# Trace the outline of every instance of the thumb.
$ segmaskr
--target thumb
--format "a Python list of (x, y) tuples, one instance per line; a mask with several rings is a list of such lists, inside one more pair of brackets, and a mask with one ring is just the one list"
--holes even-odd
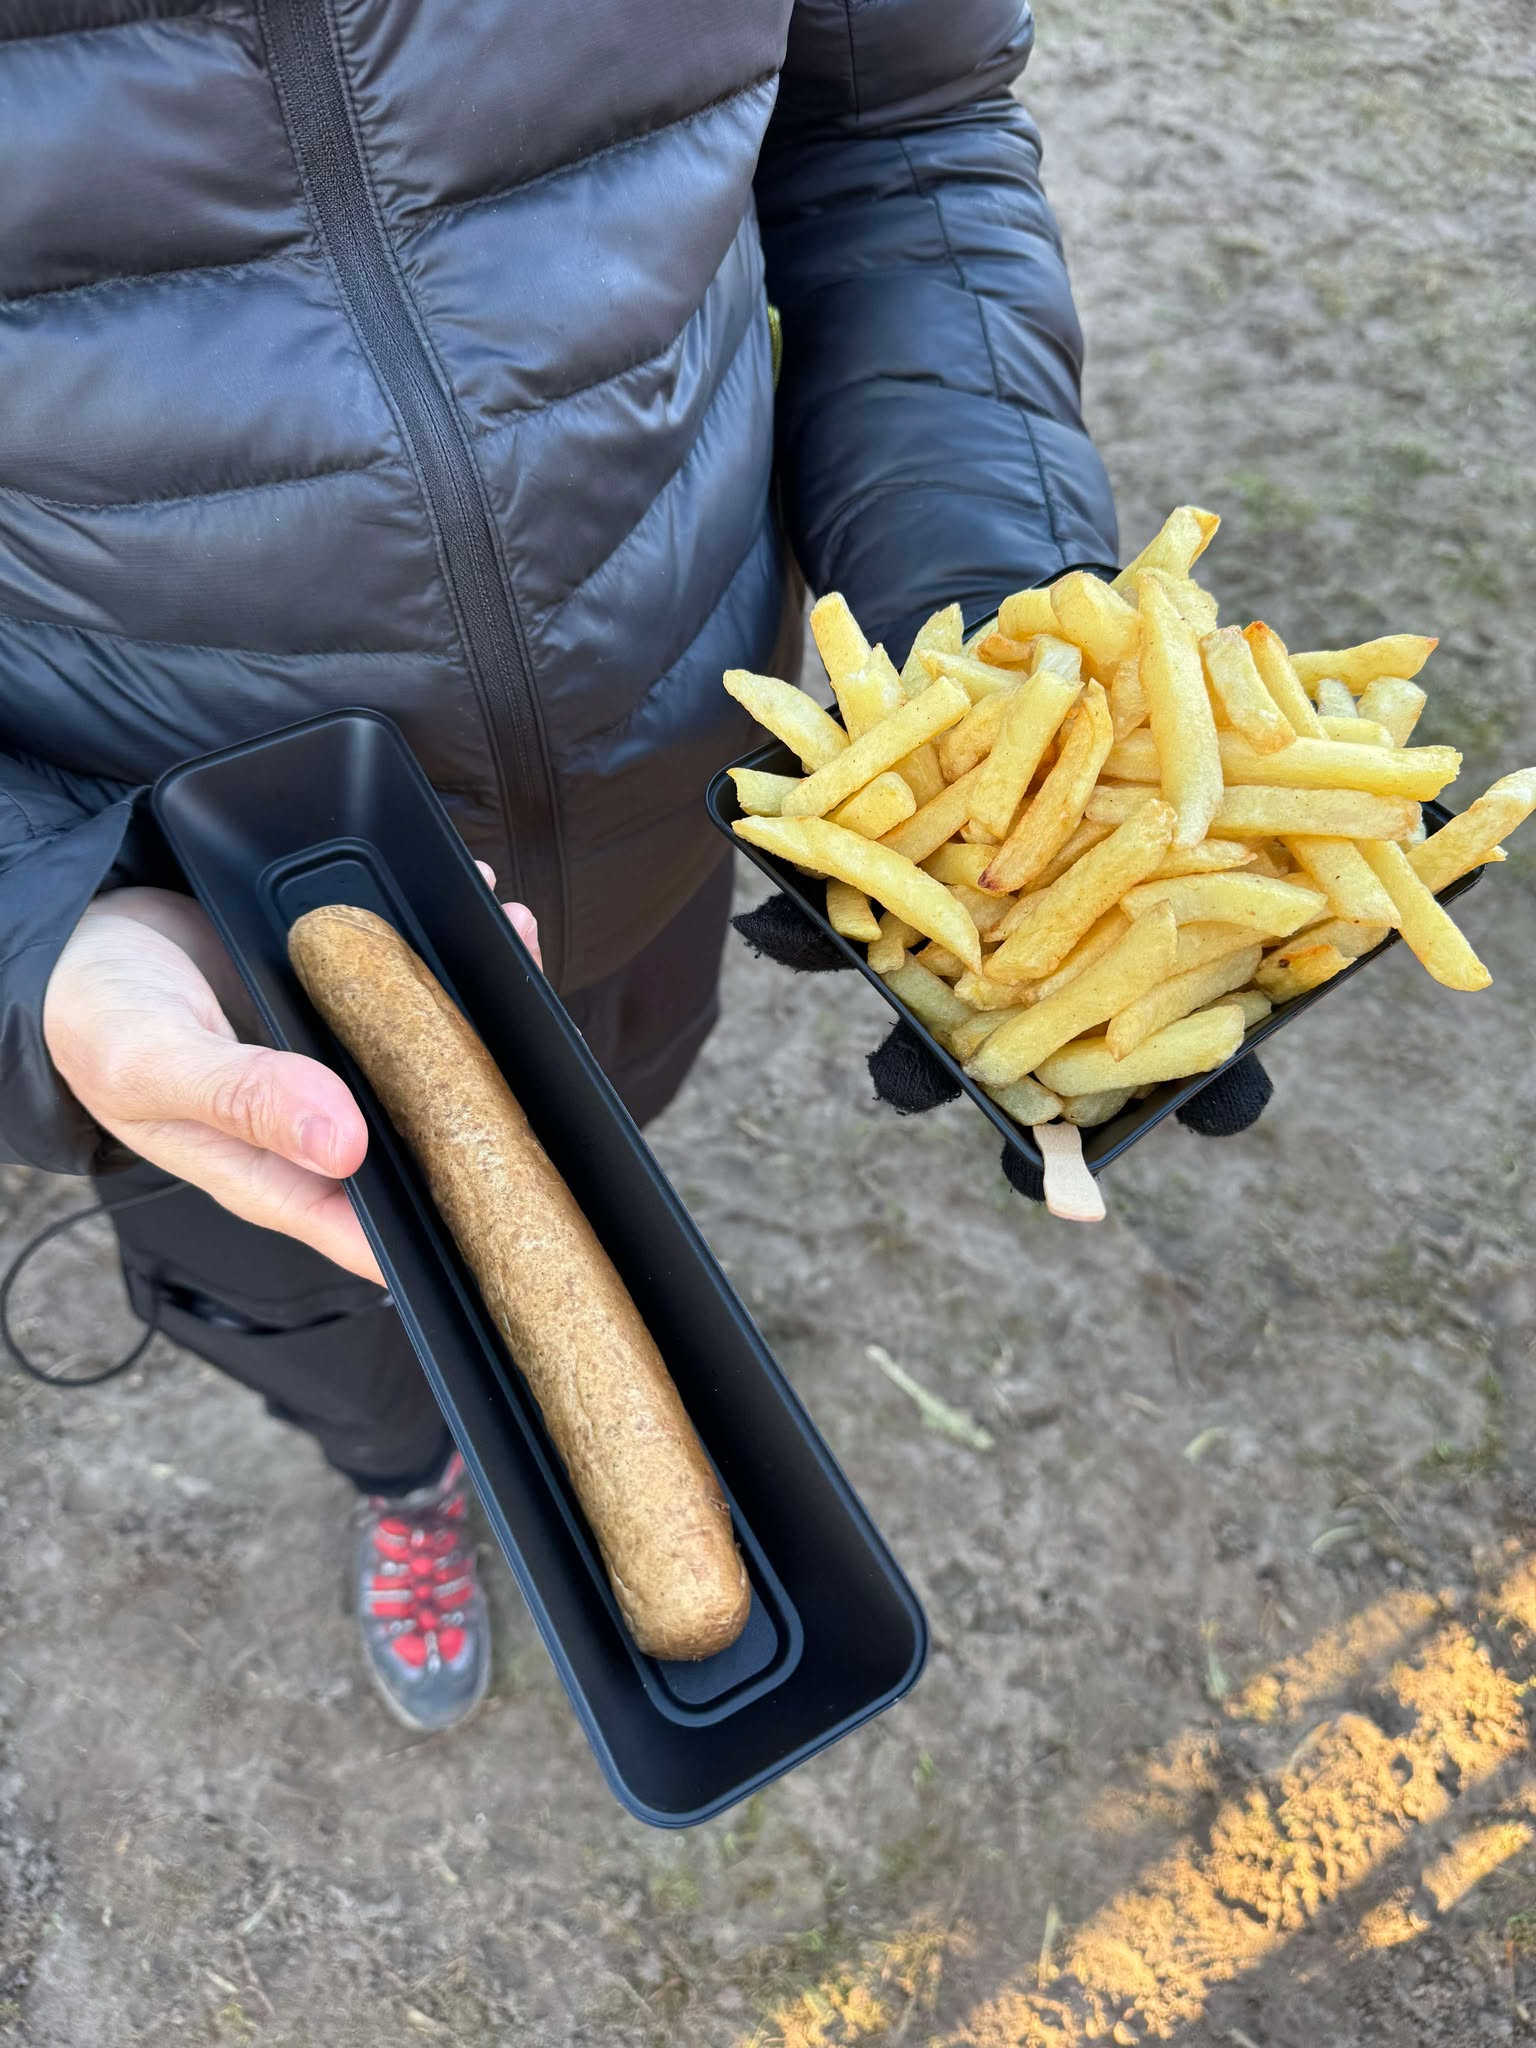
[(363, 1116), (345, 1082), (321, 1063), (299, 1054), (235, 1043), (193, 1022), (155, 1034), (158, 1042), (136, 1063), (138, 1076), (128, 1100), (119, 1099), (113, 1107), (136, 1122), (190, 1120), (335, 1179), (355, 1173), (367, 1150), (367, 1130)]

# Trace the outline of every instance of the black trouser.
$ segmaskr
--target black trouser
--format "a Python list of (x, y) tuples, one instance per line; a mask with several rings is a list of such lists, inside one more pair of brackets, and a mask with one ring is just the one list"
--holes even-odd
[[(445, 1461), (450, 1442), (440, 1412), (394, 1309), (375, 1286), (351, 1277), (308, 1247), (234, 1218), (200, 1192), (182, 1186), (113, 1218), (134, 1309), (176, 1341), (265, 1397), (270, 1412), (312, 1434), (327, 1459), (367, 1492), (399, 1492), (432, 1478)], [(632, 1112), (643, 1124), (672, 1098), (716, 1019), (719, 962), (731, 897), (732, 865), (728, 858), (678, 917), (628, 968), (567, 1000), (571, 1014)], [(108, 1207), (169, 1181), (141, 1160), (100, 1178), (99, 1191)]]

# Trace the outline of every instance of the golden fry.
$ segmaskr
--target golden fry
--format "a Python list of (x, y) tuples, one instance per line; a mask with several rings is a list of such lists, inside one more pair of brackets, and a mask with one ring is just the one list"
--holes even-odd
[(810, 624), (813, 636), (834, 689), (841, 703), (840, 685), (843, 679), (854, 674), (868, 662), (871, 648), (841, 593), (832, 592), (822, 597), (811, 609)]
[(1112, 587), (1128, 597), (1135, 592), (1137, 575), (1145, 570), (1156, 569), (1177, 577), (1186, 577), (1219, 528), (1220, 516), (1195, 506), (1180, 506), (1171, 512), (1156, 535), (1116, 577)]
[(977, 1011), (1011, 1010), (1019, 1006), (1020, 993), (1017, 989), (991, 979), (988, 974), (964, 974), (956, 980), (956, 992)]
[(1259, 990), (1248, 988), (1230, 994), (1207, 1007), (1221, 1007), (1236, 1006), (1242, 1013), (1245, 1029), (1251, 1029), (1270, 1015), (1273, 1005), (1269, 997)]
[(1102, 580), (1085, 571), (1072, 571), (1051, 586), (1051, 601), (1060, 637), (1080, 648), (1092, 666), (1107, 673), (1117, 663), (1135, 655), (1142, 633), (1137, 611)]
[(849, 746), (848, 736), (841, 726), (803, 691), (779, 680), (735, 668), (724, 673), (723, 687), (762, 726), (793, 751), (811, 773), (832, 761)]
[[(1227, 790), (1244, 787), (1359, 790), (1386, 796), (1401, 796), (1420, 801), (1435, 797), (1460, 771), (1461, 755), (1450, 747), (1401, 748), (1361, 747), (1337, 741), (1295, 738), (1281, 752), (1260, 754), (1236, 731), (1216, 735), (1220, 769)], [(1160, 780), (1160, 751), (1151, 732), (1133, 732), (1112, 749), (1103, 767), (1106, 779), (1152, 783)]]
[(1027, 669), (1033, 666), (1036, 656), (1035, 639), (1017, 640), (995, 630), (978, 643), (976, 657), (990, 665), (1008, 668)]
[(1064, 1120), (1081, 1128), (1096, 1127), (1110, 1120), (1119, 1113), (1130, 1100), (1133, 1091), (1129, 1088), (1118, 1088), (1074, 1096), (1063, 1100), (1061, 1115)]
[(1115, 827), (1090, 823), (1086, 818), (1068, 838), (1053, 858), (1034, 880), (1036, 890), (1042, 889), (1059, 878), (1086, 852), (1106, 838)]
[(1499, 779), (1465, 810), (1412, 850), (1408, 857), (1413, 871), (1432, 893), (1438, 893), (1463, 874), (1493, 858), (1503, 840), (1536, 809), (1536, 767), (1515, 771)]
[(1398, 744), (1386, 726), (1373, 720), (1357, 716), (1337, 716), (1326, 715), (1321, 720), (1326, 738), (1336, 742), (1390, 748)]
[(1057, 628), (1050, 588), (1038, 587), (1016, 593), (1004, 599), (998, 613), (998, 629), (1012, 640), (1023, 641), (1040, 634), (1056, 634)]
[(969, 815), (972, 821), (999, 842), (1007, 838), (1020, 804), (1048, 747), (1082, 691), (1080, 682), (1041, 667), (1004, 700), (998, 733), (972, 791)]
[(948, 948), (934, 943), (929, 943), (913, 956), (916, 963), (932, 974), (948, 982), (956, 982), (967, 971), (965, 962)]
[(1011, 835), (1000, 846), (986, 874), (986, 887), (1018, 889), (1026, 885), (1045, 867), (1082, 820), (1083, 811), (1112, 742), (1112, 730), (1103, 686), (1091, 681), (1064, 726), (1057, 759)]
[(844, 726), (851, 740), (857, 740), (907, 700), (900, 679), (883, 646), (876, 645), (858, 668), (842, 671), (833, 678), (833, 686)]
[(919, 695), (906, 701), (785, 796), (781, 817), (787, 818), (823, 817), (914, 748), (963, 718), (969, 706), (964, 691), (952, 682), (940, 680)]
[(1132, 657), (1115, 665), (1106, 688), (1116, 742), (1146, 723), (1149, 712), (1146, 696), (1140, 680), (1139, 659)]
[(1319, 679), (1313, 687), (1312, 694), (1320, 717), (1326, 729), (1328, 718), (1351, 719), (1355, 714), (1355, 697), (1339, 679), (1331, 676)]
[(1218, 1005), (1179, 1020), (1149, 1038), (1118, 1062), (1102, 1037), (1086, 1039), (1041, 1062), (1038, 1076), (1064, 1096), (1096, 1092), (1116, 1085), (1136, 1087), (1184, 1078), (1216, 1068), (1238, 1050), (1246, 1028), (1242, 1009), (1236, 1005)]
[(740, 808), (749, 815), (778, 816), (785, 795), (796, 785), (798, 778), (750, 769), (732, 768), (729, 773), (734, 785)]
[(1175, 820), (1171, 805), (1156, 803), (1145, 807), (1082, 858), (1039, 896), (1027, 918), (1015, 926), (988, 963), (987, 974), (1000, 982), (1036, 981), (1053, 972), (1096, 922), (1130, 890), (1153, 873), (1169, 847)]
[(1354, 842), (1344, 839), (1299, 835), (1287, 837), (1285, 844), (1298, 864), (1327, 897), (1335, 915), (1354, 922), (1390, 924), (1396, 920), (1393, 903)]
[(881, 936), (879, 922), (872, 909), (867, 895), (848, 884), (837, 880), (827, 882), (826, 906), (828, 920), (834, 931), (854, 942), (873, 943)]
[[(1216, 731), (1195, 636), (1156, 581), (1147, 576), (1136, 583), (1143, 628), (1140, 671), (1149, 706), (1150, 732), (1160, 764), (1162, 793), (1178, 814), (1172, 844), (1177, 850), (1191, 847), (1207, 836), (1222, 795), (1223, 779)], [(1121, 746), (1133, 746), (1141, 736), (1133, 733)]]
[(937, 796), (891, 833), (883, 843), (914, 862), (923, 862), (958, 833), (967, 818), (970, 793), (975, 776), (980, 772), (979, 764), (951, 783)]
[(1436, 637), (1396, 633), (1343, 650), (1323, 650), (1298, 653), (1290, 658), (1303, 687), (1310, 687), (1324, 678), (1337, 678), (1358, 695), (1371, 682), (1383, 677), (1410, 678), (1417, 675), (1438, 643)]
[(945, 1039), (954, 1028), (967, 1020), (971, 1012), (946, 983), (918, 961), (910, 960), (883, 976), (887, 988), (937, 1037)]
[(733, 828), (737, 836), (781, 858), (851, 884), (901, 916), (929, 938), (957, 953), (968, 966), (979, 969), (981, 962), (980, 940), (974, 924), (944, 886), (884, 843), (870, 841), (822, 819), (780, 819), (739, 820)]
[(943, 791), (946, 779), (942, 771), (935, 742), (927, 742), (897, 762), (895, 770), (907, 784), (918, 807), (928, 802)]
[(1297, 675), (1282, 638), (1263, 622), (1255, 622), (1244, 629), (1243, 637), (1249, 646), (1259, 675), (1270, 696), (1299, 736), (1318, 738), (1324, 736), (1321, 721)]
[(1055, 971), (1038, 982), (1017, 987), (1016, 993), (1021, 1003), (1032, 1004), (1054, 994), (1106, 953), (1130, 927), (1130, 919), (1117, 907), (1100, 918), (1071, 951)]
[(1448, 987), (1471, 992), (1490, 985), (1491, 976), (1462, 933), (1412, 867), (1407, 854), (1398, 846), (1371, 842), (1360, 848), (1397, 910), (1394, 921), (1413, 953), (1436, 980)]
[(832, 821), (871, 839), (880, 838), (914, 814), (917, 806), (910, 787), (894, 769), (877, 775), (831, 814)]
[(887, 911), (879, 919), (880, 938), (870, 946), (867, 956), (868, 963), (872, 970), (883, 975), (899, 967), (906, 960), (909, 947), (922, 935), (916, 928), (897, 916), (894, 912)]
[(1167, 854), (1149, 879), (1161, 880), (1196, 874), (1224, 872), (1251, 866), (1256, 859), (1256, 848), (1238, 841), (1210, 838), (1187, 850)]
[(1285, 838), (1297, 834), (1348, 838), (1406, 840), (1419, 820), (1418, 806), (1410, 800), (1342, 789), (1301, 789), (1245, 786), (1226, 790), (1212, 826), (1221, 836), (1245, 839)]
[(1378, 678), (1369, 684), (1358, 699), (1357, 710), (1360, 717), (1378, 722), (1390, 733), (1393, 745), (1406, 746), (1427, 701), (1426, 692), (1417, 684), (1402, 677), (1388, 676)]
[(1110, 1019), (1105, 1036), (1108, 1049), (1115, 1058), (1120, 1060), (1166, 1026), (1209, 1005), (1215, 999), (1239, 989), (1252, 980), (1263, 959), (1262, 947), (1256, 942), (1246, 948), (1171, 977), (1141, 995)]
[(992, 1010), (975, 1012), (950, 1032), (948, 1041), (951, 1051), (963, 1062), (971, 1058), (985, 1040), (1011, 1016), (1018, 1014), (1018, 1009), (1008, 1010)]
[(933, 680), (922, 660), (923, 653), (959, 653), (963, 638), (963, 617), (959, 604), (952, 604), (930, 616), (915, 636), (900, 676), (904, 690), (910, 697), (918, 694)]
[(1309, 945), (1290, 948), (1283, 959), (1272, 955), (1257, 971), (1254, 979), (1274, 1005), (1289, 1001), (1331, 979), (1350, 964), (1346, 956), (1327, 943), (1314, 942)]
[[(974, 1078), (989, 1084), (1003, 1084), (1038, 1069), (1044, 1059), (1074, 1038), (1102, 1022), (1172, 971), (1176, 950), (1176, 927), (1171, 910), (1161, 905), (1147, 911), (1102, 956), (1050, 996), (1037, 1001), (1003, 1026), (984, 1043), (966, 1069)], [(1090, 1093), (1097, 1083), (1067, 1092)]]
[[(991, 858), (991, 850), (984, 846), (971, 846), (959, 843), (951, 843), (940, 847), (938, 851), (921, 863), (927, 872), (948, 886), (960, 884), (976, 889), (981, 888), (981, 877)], [(990, 892), (1002, 897), (1008, 892)]]
[(1155, 568), (1139, 572), (1151, 576), (1162, 588), (1176, 610), (1199, 640), (1218, 629), (1218, 609), (1210, 593), (1190, 578), (1175, 576)]
[(1003, 1087), (986, 1087), (985, 1091), (998, 1106), (1018, 1124), (1029, 1127), (1050, 1122), (1062, 1113), (1063, 1104), (1057, 1096), (1029, 1077), (1024, 1077)]
[(1192, 922), (1178, 928), (1172, 973), (1183, 974), (1231, 956), (1235, 952), (1244, 950), (1253, 943), (1255, 935), (1252, 929), (1238, 924), (1213, 920)]
[(959, 903), (971, 916), (983, 938), (996, 932), (1002, 921), (1013, 909), (1016, 899), (1006, 895), (1000, 896), (987, 893), (966, 884), (947, 884)]
[(1169, 904), (1179, 924), (1212, 921), (1236, 924), (1266, 936), (1286, 936), (1327, 910), (1327, 898), (1319, 891), (1253, 874), (1225, 873), (1143, 883), (1124, 894), (1121, 905), (1134, 920), (1156, 905)]
[(965, 690), (972, 704), (984, 697), (1014, 687), (1020, 678), (1017, 671), (989, 665), (972, 655), (939, 653), (924, 651), (919, 658), (933, 680), (945, 678), (958, 682)]
[(1272, 754), (1291, 744), (1296, 736), (1260, 677), (1251, 649), (1239, 628), (1231, 627), (1207, 634), (1200, 642), (1200, 654), (1207, 678), (1229, 726), (1261, 754)]
[(983, 762), (990, 753), (1000, 732), (1007, 705), (1023, 682), (1016, 678), (1009, 689), (987, 696), (972, 704), (967, 714), (935, 743), (936, 754), (945, 779), (952, 782)]

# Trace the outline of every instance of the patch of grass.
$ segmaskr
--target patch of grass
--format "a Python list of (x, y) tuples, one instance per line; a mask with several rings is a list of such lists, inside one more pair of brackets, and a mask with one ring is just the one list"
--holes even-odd
[(1536, 1911), (1522, 1910), (1510, 1916), (1505, 1922), (1504, 1937), (1512, 1955), (1521, 1960), (1536, 1960)]
[(1419, 1470), (1425, 1477), (1466, 1481), (1492, 1470), (1501, 1462), (1504, 1451), (1504, 1440), (1500, 1432), (1489, 1428), (1475, 1445), (1465, 1446), (1446, 1441), (1437, 1442), (1419, 1461)]
[(1270, 533), (1283, 530), (1309, 530), (1320, 515), (1316, 502), (1265, 471), (1251, 470), (1236, 473), (1230, 480), (1229, 487), (1240, 502), (1244, 517), (1254, 533)]

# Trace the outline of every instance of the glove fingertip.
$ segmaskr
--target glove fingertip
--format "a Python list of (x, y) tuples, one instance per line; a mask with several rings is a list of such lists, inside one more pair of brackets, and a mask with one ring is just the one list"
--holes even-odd
[(738, 934), (756, 954), (798, 972), (826, 972), (843, 970), (851, 965), (839, 947), (804, 911), (783, 893), (773, 894), (751, 910), (737, 914), (731, 921)]
[(924, 1113), (959, 1097), (960, 1085), (905, 1022), (897, 1022), (885, 1040), (868, 1056), (867, 1066), (878, 1096), (902, 1115)]
[(1004, 1175), (1014, 1189), (1026, 1198), (1037, 1203), (1044, 1202), (1044, 1175), (1042, 1166), (1026, 1157), (1011, 1144), (1005, 1144), (1000, 1158)]
[(1273, 1096), (1273, 1083), (1256, 1056), (1251, 1054), (1216, 1077), (1176, 1112), (1178, 1121), (1196, 1134), (1208, 1137), (1234, 1136), (1246, 1131), (1257, 1121)]

